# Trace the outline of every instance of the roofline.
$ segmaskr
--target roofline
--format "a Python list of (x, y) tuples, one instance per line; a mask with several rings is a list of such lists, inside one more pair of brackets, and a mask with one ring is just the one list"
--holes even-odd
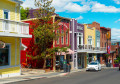
[(58, 17), (63, 19), (72, 20), (70, 18), (62, 17), (57, 15), (54, 17)]
[(10, 1), (18, 3), (23, 4), (23, 1), (19, 0), (7, 0)]

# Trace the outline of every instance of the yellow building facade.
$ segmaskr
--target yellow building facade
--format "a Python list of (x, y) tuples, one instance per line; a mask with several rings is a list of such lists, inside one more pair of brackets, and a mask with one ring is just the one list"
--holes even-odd
[(20, 58), (21, 42), (21, 38), (30, 38), (33, 36), (29, 35), (29, 24), (28, 24), (21, 22), (20, 21), (20, 4), (22, 4), (22, 1), (18, 0), (0, 0), (0, 78), (8, 77), (17, 76), (21, 74)]
[(92, 47), (95, 47), (95, 28), (94, 27), (92, 28), (87, 26), (89, 25), (85, 24), (84, 25), (84, 44), (87, 45), (92, 45)]

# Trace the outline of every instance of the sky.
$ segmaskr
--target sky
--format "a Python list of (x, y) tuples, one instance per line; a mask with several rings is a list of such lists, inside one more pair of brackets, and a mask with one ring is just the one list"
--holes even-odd
[[(99, 24), (100, 22), (100, 26), (103, 27), (111, 28), (112, 38), (113, 39), (120, 39), (120, 0), (53, 0), (52, 5), (53, 6), (55, 7), (56, 11), (56, 13), (63, 17), (72, 18), (73, 18), (77, 19), (79, 23), (83, 24), (84, 23), (92, 23), (94, 21), (98, 22)], [(25, 2), (21, 5), (24, 7), (37, 8), (34, 5), (34, 0), (22, 0)]]

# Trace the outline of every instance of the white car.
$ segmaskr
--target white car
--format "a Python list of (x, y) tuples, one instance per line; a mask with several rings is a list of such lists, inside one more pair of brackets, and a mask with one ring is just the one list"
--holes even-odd
[(86, 70), (93, 70), (100, 71), (101, 69), (101, 64), (98, 62), (94, 62), (94, 61), (90, 63), (89, 63)]

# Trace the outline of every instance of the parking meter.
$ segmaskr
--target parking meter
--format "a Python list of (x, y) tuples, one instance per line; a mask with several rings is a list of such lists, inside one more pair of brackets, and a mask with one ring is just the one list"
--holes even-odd
[(65, 60), (63, 60), (63, 66), (64, 72), (67, 72), (67, 61)]

